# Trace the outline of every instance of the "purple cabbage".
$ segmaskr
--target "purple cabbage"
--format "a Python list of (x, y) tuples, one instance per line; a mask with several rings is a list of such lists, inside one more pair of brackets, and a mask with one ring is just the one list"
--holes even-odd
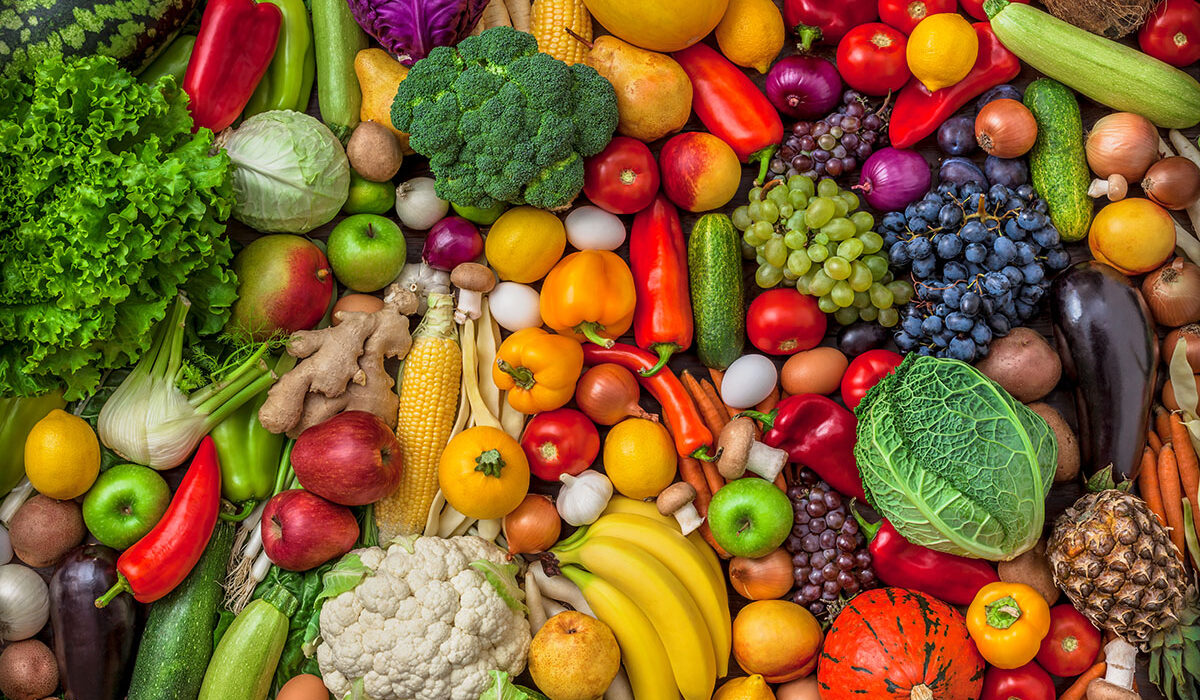
[(478, 23), (489, 0), (348, 0), (351, 11), (358, 24), (385, 48), (407, 66), (426, 56), (432, 49), (439, 46), (453, 46), (470, 34)]

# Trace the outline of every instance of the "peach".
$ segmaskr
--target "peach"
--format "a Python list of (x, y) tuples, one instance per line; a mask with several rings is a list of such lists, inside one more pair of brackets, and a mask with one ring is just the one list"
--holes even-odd
[(678, 206), (692, 212), (702, 212), (717, 209), (728, 203), (737, 192), (741, 177), (741, 165), (733, 149), (721, 139), (706, 132), (686, 132), (675, 136), (665, 143), (659, 156), (662, 187), (669, 199)]
[(739, 612), (732, 625), (732, 652), (739, 666), (749, 674), (761, 674), (769, 683), (784, 683), (811, 674), (816, 668), (823, 637), (820, 625), (810, 612), (802, 606), (786, 600), (763, 600), (750, 603)]

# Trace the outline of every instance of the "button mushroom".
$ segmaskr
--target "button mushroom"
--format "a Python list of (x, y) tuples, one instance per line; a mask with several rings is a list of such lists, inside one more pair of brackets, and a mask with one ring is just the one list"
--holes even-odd
[(696, 490), (689, 484), (685, 482), (678, 482), (669, 486), (660, 492), (656, 500), (656, 504), (660, 513), (665, 516), (674, 516), (678, 522), (684, 535), (691, 533), (703, 523), (704, 519), (694, 505), (694, 501), (697, 496)]
[(459, 298), (455, 313), (455, 321), (459, 324), (465, 323), (469, 319), (478, 319), (481, 314), (481, 305), (482, 295), (492, 290), (496, 283), (495, 274), (486, 266), (478, 263), (468, 262), (457, 265), (451, 273), (451, 283), (459, 289)]
[(1094, 179), (1088, 190), (1088, 195), (1093, 198), (1107, 197), (1111, 201), (1118, 201), (1124, 199), (1128, 192), (1128, 184), (1126, 180), (1122, 175), (1114, 173), (1106, 179)]
[(751, 471), (769, 481), (774, 481), (788, 461), (788, 453), (784, 450), (770, 447), (755, 439), (754, 424), (750, 418), (738, 417), (729, 422), (721, 432), (718, 443), (719, 450), (717, 464), (720, 473), (727, 479), (740, 479), (746, 471)]
[(1105, 650), (1107, 665), (1106, 674), (1103, 679), (1095, 679), (1088, 684), (1086, 692), (1087, 700), (1141, 700), (1141, 696), (1132, 689), (1137, 652), (1136, 648), (1123, 640), (1117, 639), (1106, 645)]

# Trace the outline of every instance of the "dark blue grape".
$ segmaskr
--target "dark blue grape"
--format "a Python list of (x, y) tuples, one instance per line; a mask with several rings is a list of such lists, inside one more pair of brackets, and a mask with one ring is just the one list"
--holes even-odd
[(986, 246), (981, 243), (970, 243), (965, 247), (964, 256), (967, 261), (975, 263), (983, 263), (989, 253)]
[(927, 356), (925, 357), (933, 356), (935, 353), (934, 349), (928, 346), (921, 346), (916, 351), (919, 356)]
[(995, 209), (1000, 207), (1005, 203), (1009, 196), (1009, 192), (1008, 188), (1001, 184), (992, 184), (987, 193), (987, 204), (990, 209)]
[(980, 295), (973, 291), (967, 291), (962, 296), (960, 306), (963, 313), (972, 316), (976, 315), (980, 310), (982, 301)]
[(1033, 231), (1032, 236), (1033, 240), (1039, 245), (1044, 248), (1052, 248), (1056, 246), (1060, 243), (1060, 236), (1057, 230), (1052, 226), (1046, 226)]
[(1011, 284), (1007, 276), (996, 272), (989, 272), (984, 277), (983, 284), (984, 288), (989, 294), (998, 295), (1002, 294), (1008, 290)]
[(1025, 264), (1021, 269), (1022, 276), (1025, 282), (1031, 285), (1035, 285), (1042, 281), (1045, 277), (1045, 271), (1041, 264), (1035, 263)]
[(934, 275), (936, 268), (936, 259), (931, 256), (913, 260), (911, 265), (913, 274), (920, 279), (928, 279)]
[(921, 233), (927, 231), (930, 227), (928, 220), (922, 217), (919, 216), (908, 219), (908, 229), (914, 233)]
[(965, 195), (964, 208), (969, 212), (973, 213), (978, 212), (981, 203), (986, 207), (986, 196), (984, 192), (984, 188), (980, 187), (978, 192), (973, 192)]
[(1020, 158), (1014, 159), (1004, 159), (989, 155), (985, 162), (984, 169), (985, 174), (990, 182), (1003, 184), (1011, 188), (1016, 188), (1028, 182), (1029, 178), (1028, 168), (1024, 160)]
[(977, 220), (972, 220), (963, 225), (959, 232), (964, 241), (968, 243), (981, 243), (986, 239), (988, 234), (987, 229), (982, 223)]
[(1012, 288), (1018, 288), (1024, 281), (1024, 275), (1021, 269), (1010, 265), (1003, 268), (1002, 272), (1008, 279)]
[(1032, 231), (1044, 227), (1044, 218), (1034, 211), (1028, 208), (1021, 210), (1017, 217), (1018, 225), (1025, 230)]
[(910, 260), (907, 251), (907, 243), (903, 241), (897, 241), (889, 247), (889, 258), (891, 263), (902, 266), (908, 264)]
[(942, 331), (944, 326), (942, 317), (936, 315), (932, 315), (925, 318), (921, 324), (921, 331), (927, 335), (933, 335)]
[(1019, 319), (1028, 319), (1035, 313), (1036, 309), (1034, 305), (1028, 304), (1018, 300), (1015, 304), (1017, 317)]
[(947, 328), (956, 332), (961, 333), (969, 332), (974, 324), (974, 321), (966, 315), (959, 312), (953, 312), (947, 315), (944, 323)]
[(936, 220), (938, 216), (943, 203), (939, 197), (934, 200), (928, 199), (929, 195), (926, 195), (927, 198), (917, 203), (916, 208), (917, 215), (927, 221), (931, 221)]
[(897, 346), (904, 353), (912, 352), (916, 348), (918, 344), (916, 337), (906, 331), (903, 330), (895, 334), (894, 339)]
[(1018, 300), (1031, 305), (1035, 305), (1041, 300), (1045, 293), (1045, 291), (1042, 287), (1035, 285), (1024, 287), (1018, 299)]
[(1036, 195), (1036, 189), (1030, 184), (1023, 184), (1016, 188), (1016, 193), (1018, 197), (1028, 201), (1032, 200)]
[(940, 208), (937, 220), (940, 226), (947, 229), (957, 227), (963, 220), (963, 213), (961, 209), (957, 204), (952, 203), (944, 205)]
[(994, 312), (998, 305), (992, 297), (981, 295), (981, 310), (984, 315), (990, 315)]
[(911, 336), (920, 336), (922, 333), (923, 320), (918, 316), (914, 315), (906, 315), (900, 325), (901, 330)]
[(1017, 247), (1015, 242), (1008, 238), (1002, 237), (994, 243), (994, 252), (1006, 261), (1010, 261), (1017, 256)]
[(1069, 266), (1070, 262), (1070, 256), (1063, 247), (1050, 250), (1046, 257), (1046, 265), (1053, 270), (1062, 270)]
[(957, 184), (950, 182), (941, 182), (935, 189), (936, 192), (945, 196), (952, 196), (957, 197)]
[(976, 349), (975, 344), (972, 340), (955, 337), (948, 343), (947, 356), (954, 359), (969, 363), (973, 362), (976, 358)]
[(985, 229), (991, 234), (995, 236), (999, 236), (1002, 224), (1002, 221), (998, 219), (989, 219), (984, 222)]
[(937, 245), (937, 255), (943, 259), (952, 259), (958, 256), (963, 250), (963, 240), (959, 235), (942, 235)]
[(1016, 254), (1014, 259), (1017, 264), (1025, 265), (1035, 261), (1036, 253), (1033, 246), (1026, 242), (1022, 241), (1015, 244)]
[(988, 324), (991, 328), (995, 336), (1004, 336), (1010, 331), (1011, 327), (1008, 317), (1002, 314), (994, 314), (988, 317)]
[(962, 294), (962, 290), (960, 286), (956, 284), (945, 289), (942, 294), (942, 301), (946, 304), (948, 308), (957, 309), (960, 307)]
[[(973, 196), (983, 192), (984, 188), (981, 183), (970, 181), (960, 186), (960, 191), (961, 197), (965, 200)], [(977, 209), (977, 199), (975, 206)]]
[(946, 278), (956, 280), (966, 279), (968, 275), (968, 269), (964, 264), (956, 260), (946, 262), (943, 268), (943, 273)]
[(1039, 199), (1035, 200), (1032, 206), (1035, 211), (1044, 215), (1048, 212), (1048, 204), (1045, 200)]
[(1005, 265), (1005, 261), (993, 251), (988, 253), (983, 263), (985, 268), (990, 271), (997, 271), (1002, 269)]
[(950, 311), (950, 310), (944, 303), (940, 303), (935, 305), (933, 310), (935, 315), (939, 316), (944, 318)]
[(906, 206), (906, 207), (903, 211), (903, 215), (907, 222), (914, 218), (918, 218), (917, 208), (916, 210), (917, 203), (913, 202)]
[(905, 215), (901, 212), (889, 212), (882, 217), (881, 226), (888, 229), (900, 231), (905, 229), (906, 221)]
[(978, 344), (985, 346), (992, 340), (992, 331), (985, 323), (976, 323), (970, 332), (972, 339)]
[(937, 334), (932, 337), (931, 341), (936, 348), (946, 348), (953, 336), (947, 336), (943, 334)]
[(1011, 194), (1005, 203), (1005, 208), (1006, 212), (1013, 212), (1018, 211), (1023, 207), (1025, 203), (1021, 198)]

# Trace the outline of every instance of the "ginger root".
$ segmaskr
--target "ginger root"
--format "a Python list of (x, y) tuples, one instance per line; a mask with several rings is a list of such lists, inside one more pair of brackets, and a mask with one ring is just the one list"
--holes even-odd
[(418, 301), (416, 296), (404, 289), (389, 295), (383, 308), (371, 313), (338, 311), (339, 325), (313, 331), (300, 331), (292, 334), (287, 347), (288, 353), (302, 360), (299, 364), (281, 377), (268, 391), (268, 397), (259, 412), (259, 420), (267, 430), (294, 438), (307, 429), (343, 411), (360, 410), (374, 413), (394, 428), (397, 420), (398, 398), (393, 389), (394, 381), (383, 365), (387, 358), (405, 358), (411, 346), (408, 315), (416, 312)]

